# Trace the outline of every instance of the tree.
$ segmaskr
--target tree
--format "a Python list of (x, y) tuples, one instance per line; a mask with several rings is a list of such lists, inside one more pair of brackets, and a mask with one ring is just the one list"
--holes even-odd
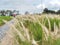
[(29, 14), (28, 10), (27, 12), (26, 10), (25, 15)]
[(43, 11), (43, 13), (48, 13), (48, 9), (46, 7)]
[(5, 10), (1, 10), (1, 12), (0, 12), (2, 16), (5, 16)]
[(52, 10), (48, 10), (46, 7), (43, 12), (43, 13), (47, 13), (56, 14), (56, 12)]
[(59, 9), (56, 13), (56, 14), (60, 14), (60, 10)]
[(6, 14), (10, 16), (12, 16), (12, 11), (10, 10), (6, 10)]

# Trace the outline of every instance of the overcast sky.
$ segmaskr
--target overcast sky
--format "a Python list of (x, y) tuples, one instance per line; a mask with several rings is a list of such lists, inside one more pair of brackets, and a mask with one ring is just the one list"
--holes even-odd
[(44, 8), (52, 9), (50, 10), (56, 10), (60, 9), (60, 0), (0, 0), (0, 10), (4, 10), (2, 9), (7, 10), (8, 9), (15, 10), (19, 10), (21, 14), (22, 13), (25, 13), (23, 12), (28, 11), (32, 13), (36, 13), (39, 12), (37, 13), (41, 12)]

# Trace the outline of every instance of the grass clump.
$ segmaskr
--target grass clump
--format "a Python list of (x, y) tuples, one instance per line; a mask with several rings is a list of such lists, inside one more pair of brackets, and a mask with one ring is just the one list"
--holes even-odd
[(14, 38), (14, 42), (16, 42), (13, 44), (20, 45), (59, 45), (60, 43), (59, 44), (60, 40), (59, 41), (60, 37), (57, 35), (60, 35), (60, 34), (58, 34), (60, 27), (60, 20), (59, 16), (55, 17), (57, 16), (51, 16), (53, 15), (49, 16), (45, 15), (47, 16), (43, 15), (44, 16), (36, 15), (30, 15), (24, 16), (26, 15), (23, 16), (22, 14), (21, 16), (17, 16), (15, 20), (15, 24), (11, 26), (13, 31)]

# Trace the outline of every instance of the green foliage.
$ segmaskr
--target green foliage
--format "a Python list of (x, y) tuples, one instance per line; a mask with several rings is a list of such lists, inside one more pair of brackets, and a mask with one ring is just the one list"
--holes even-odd
[(4, 24), (5, 24), (3, 20), (4, 20), (8, 21), (12, 19), (12, 17), (10, 16), (0, 16), (0, 26)]
[(31, 22), (27, 20), (25, 21), (25, 25), (29, 30), (32, 34), (36, 41), (42, 40), (42, 27), (37, 23), (39, 22), (34, 23), (36, 22)]

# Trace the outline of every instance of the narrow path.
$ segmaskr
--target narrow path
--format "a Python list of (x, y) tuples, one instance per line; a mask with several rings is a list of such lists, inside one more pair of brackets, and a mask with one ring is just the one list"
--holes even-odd
[(0, 42), (6, 34), (6, 31), (8, 31), (10, 27), (9, 28), (9, 24), (14, 23), (14, 20), (13, 19), (6, 24), (0, 27)]

